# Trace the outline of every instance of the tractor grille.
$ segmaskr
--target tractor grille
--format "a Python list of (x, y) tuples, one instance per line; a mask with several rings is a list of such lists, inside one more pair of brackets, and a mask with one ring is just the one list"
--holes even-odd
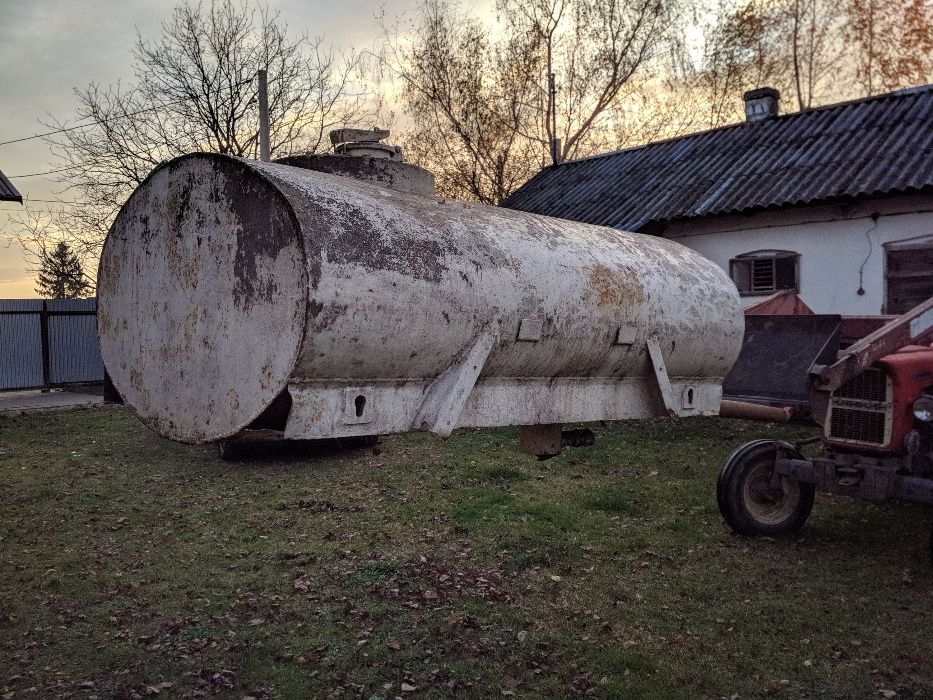
[(868, 368), (849, 381), (834, 392), (834, 397), (846, 398), (877, 402), (885, 402), (887, 397), (887, 375), (884, 370), (875, 368)]
[(834, 407), (831, 412), (831, 437), (863, 443), (884, 444), (885, 438), (886, 415), (882, 412)]
[(888, 398), (888, 377), (884, 370), (876, 368), (868, 368), (835, 391), (831, 398), (825, 429), (828, 439), (874, 446), (886, 446), (891, 407)]

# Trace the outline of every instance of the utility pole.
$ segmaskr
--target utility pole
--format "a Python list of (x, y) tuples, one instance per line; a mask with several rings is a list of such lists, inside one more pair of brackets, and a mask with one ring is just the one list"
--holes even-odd
[(259, 132), (260, 148), (260, 160), (267, 162), (270, 160), (270, 149), (268, 99), (267, 88), (267, 71), (261, 68), (258, 72), (258, 94), (260, 134)]
[(559, 145), (560, 141), (557, 137), (556, 108), (556, 86), (555, 75), (552, 71), (548, 77), (548, 83), (549, 101), (548, 99), (549, 111), (548, 118), (550, 125), (551, 140), (549, 145), (552, 165), (557, 165), (559, 161)]

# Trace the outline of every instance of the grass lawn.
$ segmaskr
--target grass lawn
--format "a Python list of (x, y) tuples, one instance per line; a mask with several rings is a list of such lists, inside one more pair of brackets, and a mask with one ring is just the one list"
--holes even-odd
[(145, 430), (127, 410), (101, 409), (0, 419), (0, 697), (257, 696), (557, 696), (593, 694), (606, 697), (933, 696), (933, 579), (927, 561), (928, 514), (919, 508), (820, 497), (802, 536), (788, 541), (742, 539), (731, 534), (718, 516), (713, 489), (718, 468), (734, 446), (759, 436), (803, 437), (813, 429), (710, 419), (644, 421), (599, 427), (596, 444), (541, 463), (516, 451), (516, 429), (463, 431), (445, 441), (424, 435), (385, 438), (378, 449), (281, 455), (264, 461), (220, 462), (214, 448), (173, 444)]

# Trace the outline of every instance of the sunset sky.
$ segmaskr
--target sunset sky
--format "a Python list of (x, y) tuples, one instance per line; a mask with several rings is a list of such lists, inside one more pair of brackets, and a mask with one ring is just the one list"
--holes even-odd
[[(131, 79), (130, 54), (137, 27), (144, 37), (157, 37), (161, 21), (169, 16), (176, 3), (171, 0), (14, 0), (0, 0), (0, 142), (47, 131), (38, 121), (50, 114), (64, 121), (73, 114), (75, 103), (72, 90), (94, 81), (104, 84)], [(291, 31), (320, 35), (337, 49), (369, 49), (381, 35), (376, 17), (382, 11), (391, 18), (411, 10), (413, 0), (382, 2), (375, 0), (272, 0), (271, 7), (280, 10)], [(0, 168), (26, 198), (52, 200), (58, 185), (44, 177), (15, 177), (49, 170), (50, 154), (45, 143), (38, 139), (0, 147)], [(36, 297), (31, 278), (19, 249), (0, 245), (0, 298)], [(19, 205), (0, 202), (0, 231), (8, 225), (8, 217), (21, 211)], [(491, 1), (480, 0), (475, 7), (491, 6)], [(37, 201), (33, 209), (51, 206)]]

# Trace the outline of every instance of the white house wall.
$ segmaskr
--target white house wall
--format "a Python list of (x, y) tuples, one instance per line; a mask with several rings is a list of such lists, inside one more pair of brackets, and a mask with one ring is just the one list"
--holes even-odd
[[(799, 272), (800, 298), (817, 313), (836, 313), (848, 315), (882, 314), (885, 294), (885, 243), (929, 241), (933, 245), (933, 195), (914, 196), (869, 201), (846, 207), (815, 207), (719, 218), (707, 221), (679, 222), (669, 225), (661, 234), (699, 252), (728, 271), (730, 259), (742, 254), (765, 249), (790, 250), (800, 254)], [(744, 296), (747, 305), (759, 300), (763, 296)], [(865, 294), (859, 295), (861, 267), (862, 272), (861, 285)]]

